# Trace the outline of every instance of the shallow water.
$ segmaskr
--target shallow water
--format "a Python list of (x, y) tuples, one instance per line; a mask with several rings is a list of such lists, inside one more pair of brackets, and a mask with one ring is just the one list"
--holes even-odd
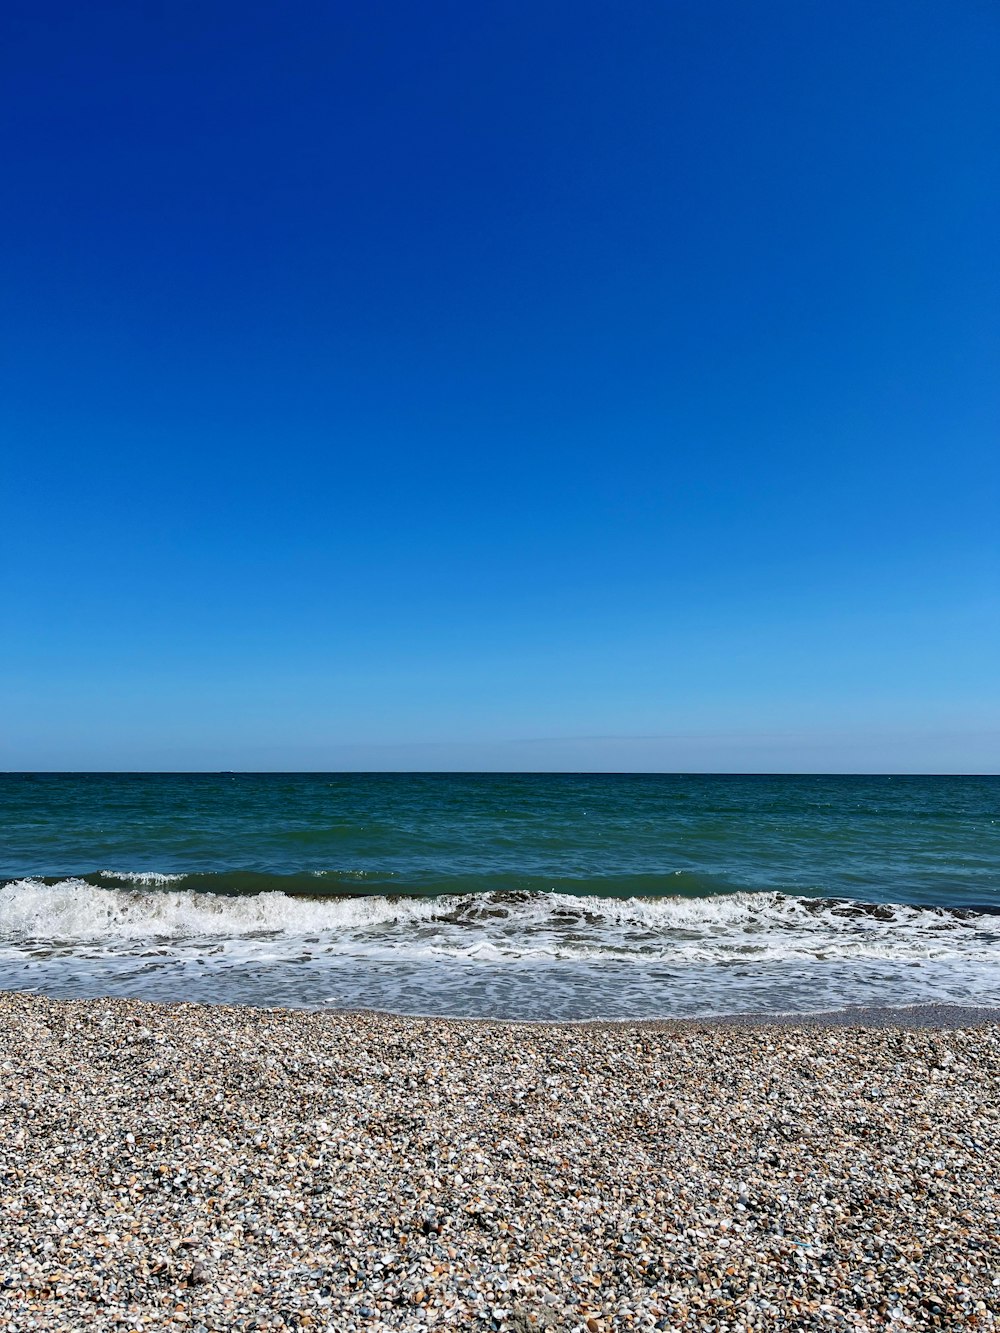
[(904, 1005), (927, 1002), (1000, 1005), (1000, 778), (759, 777), (623, 775), (222, 775), (7, 775), (0, 777), (0, 986), (67, 996), (105, 994), (310, 1006), (380, 1007), (407, 1012), (534, 1018), (622, 1017), (817, 1010), (852, 1004)]

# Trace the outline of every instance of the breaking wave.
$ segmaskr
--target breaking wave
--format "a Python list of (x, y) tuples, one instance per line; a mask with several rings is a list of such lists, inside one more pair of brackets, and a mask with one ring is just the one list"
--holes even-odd
[(625, 898), (553, 892), (498, 892), (397, 896), (375, 894), (197, 891), (169, 876), (118, 874), (54, 880), (19, 879), (0, 886), (0, 987), (71, 997), (117, 994), (150, 999), (313, 1007), (377, 1008), (406, 1013), (519, 1019), (650, 1018), (736, 1013), (806, 1012), (857, 1005), (901, 1006), (935, 1002), (1000, 1006), (1000, 917), (986, 912), (753, 892)]
[(790, 896), (774, 892), (741, 892), (705, 897), (611, 898), (552, 893), (488, 893), (427, 896), (295, 896), (276, 891), (246, 894), (223, 894), (170, 888), (177, 876), (138, 874), (129, 876), (134, 888), (103, 888), (76, 877), (51, 883), (33, 879), (13, 881), (0, 888), (0, 945), (7, 950), (34, 952), (47, 946), (126, 951), (153, 943), (170, 948), (213, 941), (222, 949), (252, 953), (255, 940), (272, 957), (276, 946), (307, 941), (331, 953), (383, 956), (489, 958), (497, 960), (633, 958), (683, 964), (864, 957), (890, 960), (953, 959), (1000, 960), (1000, 919), (973, 911)]

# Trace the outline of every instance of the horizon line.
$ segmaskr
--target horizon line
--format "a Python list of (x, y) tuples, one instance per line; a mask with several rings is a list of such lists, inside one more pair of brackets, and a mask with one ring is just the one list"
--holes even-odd
[(537, 777), (779, 777), (875, 778), (915, 777), (928, 778), (934, 777), (983, 778), (1000, 777), (1000, 771), (888, 770), (794, 770), (602, 769), (282, 769), (206, 769), (0, 769), (0, 777), (79, 776), (314, 776), (449, 777), (495, 777), (510, 776)]

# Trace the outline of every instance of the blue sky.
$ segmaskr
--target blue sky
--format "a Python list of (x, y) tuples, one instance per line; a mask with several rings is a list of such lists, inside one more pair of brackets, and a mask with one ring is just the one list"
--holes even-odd
[(3, 479), (0, 768), (437, 768), (996, 771), (1000, 764), (1000, 394), (998, 390), (1000, 14), (990, 3), (722, 2), (473, 4), (17, 3), (4, 6), (0, 96), (6, 123), (0, 227)]

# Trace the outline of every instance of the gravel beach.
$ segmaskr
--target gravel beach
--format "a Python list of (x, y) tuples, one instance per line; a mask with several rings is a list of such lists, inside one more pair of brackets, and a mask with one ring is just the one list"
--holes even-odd
[(812, 1021), (542, 1026), (103, 1000), (66, 1002), (10, 993), (0, 996), (0, 1329), (418, 1329), (436, 1327), (527, 1330), (995, 1328), (1000, 1324), (1000, 1135), (998, 1129), (1000, 1026), (990, 1014), (945, 1013), (938, 1025), (923, 1017)]

